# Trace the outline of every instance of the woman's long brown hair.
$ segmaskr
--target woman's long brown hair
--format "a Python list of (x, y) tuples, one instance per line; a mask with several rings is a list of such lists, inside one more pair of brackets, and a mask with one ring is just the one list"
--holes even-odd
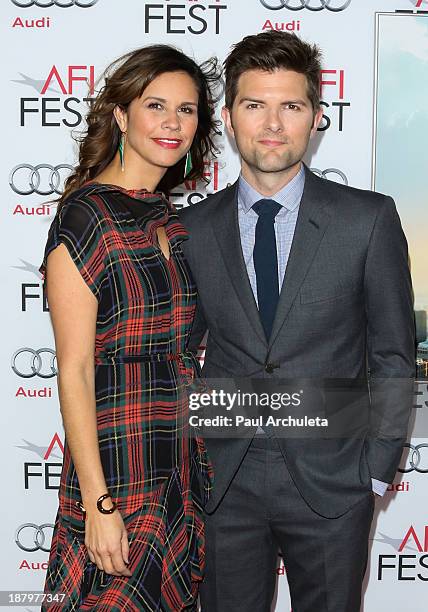
[[(59, 207), (68, 199), (70, 195), (88, 181), (100, 174), (113, 159), (118, 149), (121, 133), (113, 114), (116, 104), (125, 110), (134, 99), (141, 96), (146, 87), (159, 75), (169, 72), (181, 71), (187, 73), (194, 81), (199, 94), (198, 109), (198, 126), (190, 151), (192, 159), (192, 169), (185, 178), (190, 180), (202, 178), (204, 173), (204, 162), (207, 156), (214, 156), (218, 151), (213, 140), (214, 135), (219, 134), (218, 123), (214, 118), (216, 98), (214, 92), (221, 83), (216, 60), (212, 58), (200, 65), (177, 49), (167, 45), (152, 45), (130, 52), (111, 63), (103, 74), (104, 84), (96, 97), (92, 102), (86, 118), (87, 130), (76, 139), (79, 144), (79, 159), (74, 171), (66, 180), (63, 194), (58, 200)], [(183, 182), (185, 170), (184, 158), (168, 169), (156, 189), (167, 194), (175, 187)]]

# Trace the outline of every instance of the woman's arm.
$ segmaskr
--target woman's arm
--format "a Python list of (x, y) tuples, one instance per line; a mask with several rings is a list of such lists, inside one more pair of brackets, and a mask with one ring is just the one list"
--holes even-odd
[(96, 501), (107, 489), (100, 458), (96, 421), (94, 356), (97, 309), (97, 300), (85, 283), (65, 246), (61, 244), (48, 255), (46, 277), (48, 301), (54, 331), (58, 365), (58, 383), (61, 411), (68, 444), (78, 477), (84, 507), (86, 511), (85, 541), (90, 559), (101, 569), (115, 575), (132, 575), (124, 564), (128, 562), (128, 545), (127, 534), (119, 511), (106, 515), (101, 514), (96, 507)]

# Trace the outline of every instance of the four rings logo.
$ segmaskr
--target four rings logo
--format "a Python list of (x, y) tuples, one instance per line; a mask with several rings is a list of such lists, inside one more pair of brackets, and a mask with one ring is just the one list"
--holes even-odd
[(406, 464), (410, 467), (399, 468), (398, 472), (404, 473), (408, 473), (414, 471), (421, 473), (428, 473), (428, 461), (423, 466), (421, 465), (422, 459), (422, 452), (420, 449), (424, 448), (428, 448), (428, 444), (424, 443), (416, 445), (417, 446), (407, 443), (403, 446), (410, 449), (410, 450)]
[(341, 12), (348, 8), (352, 0), (260, 0), (261, 4), (266, 8), (270, 10), (279, 10), (285, 8), (294, 11), (299, 11), (305, 9), (314, 12), (321, 11), (325, 9), (334, 12)]
[(11, 0), (14, 5), (21, 8), (27, 8), (35, 6), (41, 8), (49, 8), (53, 6), (56, 6), (60, 8), (68, 8), (72, 6), (76, 6), (82, 8), (88, 8), (96, 4), (99, 0)]
[(349, 185), (348, 179), (344, 172), (338, 169), (333, 168), (329, 168), (322, 171), (316, 168), (311, 168), (311, 171), (318, 176), (324, 179), (332, 180), (345, 185)]
[(47, 546), (47, 542), (49, 535), (49, 530), (54, 530), (54, 524), (48, 523), (38, 525), (31, 523), (25, 523), (16, 529), (15, 538), (15, 542), (20, 549), (27, 552), (35, 552), (39, 550), (45, 552), (49, 552), (50, 548), (50, 542)]
[(16, 350), (11, 359), (11, 365), (12, 369), (16, 375), (22, 378), (32, 378), (36, 376), (44, 379), (48, 379), (57, 375), (57, 371), (56, 354), (54, 350), (49, 348), (41, 348), (37, 350), (27, 347)]
[[(28, 164), (19, 164), (12, 169), (9, 178), (9, 184), (12, 190), (17, 194), (25, 196), (35, 193), (39, 195), (46, 196), (55, 194), (62, 195), (62, 186), (66, 177), (62, 176), (60, 171), (63, 170), (73, 171), (73, 166), (66, 164), (61, 164), (54, 166), (47, 164), (39, 164), (35, 166)], [(42, 175), (45, 175), (43, 180)]]

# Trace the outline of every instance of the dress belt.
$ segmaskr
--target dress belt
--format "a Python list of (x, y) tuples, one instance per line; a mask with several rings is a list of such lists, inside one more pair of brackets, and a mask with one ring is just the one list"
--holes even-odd
[(194, 360), (197, 359), (196, 354), (192, 351), (186, 351), (179, 353), (151, 353), (131, 355), (124, 355), (118, 354), (116, 355), (112, 352), (108, 352), (103, 355), (95, 356), (95, 364), (112, 364), (133, 363), (152, 362), (175, 361), (181, 361), (187, 358)]

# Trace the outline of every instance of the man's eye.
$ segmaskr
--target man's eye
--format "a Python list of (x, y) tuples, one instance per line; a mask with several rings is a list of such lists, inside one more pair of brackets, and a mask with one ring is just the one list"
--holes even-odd
[(294, 104), (289, 104), (288, 103), (287, 108), (291, 110), (296, 111), (300, 110), (300, 107), (298, 105)]
[(247, 106), (247, 108), (252, 109), (260, 108), (258, 107), (261, 106), (257, 103), (249, 103)]

